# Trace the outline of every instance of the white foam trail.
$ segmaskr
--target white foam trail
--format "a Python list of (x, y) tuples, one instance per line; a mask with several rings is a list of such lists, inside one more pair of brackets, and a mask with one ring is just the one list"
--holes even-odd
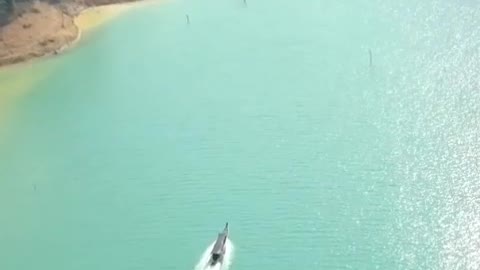
[(215, 242), (211, 243), (205, 250), (202, 255), (199, 261), (195, 266), (195, 270), (228, 270), (233, 260), (234, 250), (234, 246), (232, 242), (227, 238), (226, 244), (226, 248), (224, 257), (223, 262), (221, 265), (217, 263), (214, 267), (209, 265), (208, 264), (211, 254), (210, 254)]

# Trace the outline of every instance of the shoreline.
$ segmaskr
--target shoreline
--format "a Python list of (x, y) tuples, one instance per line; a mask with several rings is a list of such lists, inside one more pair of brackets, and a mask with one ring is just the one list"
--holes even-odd
[(70, 15), (73, 23), (77, 30), (73, 39), (68, 42), (60, 43), (56, 54), (54, 54), (54, 49), (45, 50), (42, 55), (26, 57), (23, 61), (19, 61), (12, 63), (0, 63), (0, 135), (5, 135), (13, 104), (29, 92), (35, 84), (42, 80), (54, 70), (54, 64), (49, 61), (74, 49), (84, 39), (86, 34), (98, 27), (135, 7), (142, 7), (143, 4), (151, 3), (158, 0), (143, 0), (86, 7), (76, 13), (75, 16)]
[[(30, 11), (25, 12), (8, 24), (0, 28), (3, 35), (0, 39), (0, 52), (3, 48), (3, 55), (0, 55), (0, 72), (9, 69), (30, 64), (39, 60), (48, 58), (60, 55), (73, 48), (80, 42), (85, 33), (124, 13), (132, 8), (141, 4), (151, 3), (155, 0), (121, 0), (117, 2), (87, 6), (70, 3), (64, 6), (58, 5), (52, 5), (44, 3), (38, 4), (32, 4), (29, 8)], [(43, 20), (47, 20), (51, 18), (52, 23), (45, 28), (43, 24), (38, 27), (44, 27), (40, 33), (32, 33), (37, 23), (41, 24)], [(7, 39), (13, 40), (15, 47), (11, 49), (6, 46), (4, 32), (8, 34)]]

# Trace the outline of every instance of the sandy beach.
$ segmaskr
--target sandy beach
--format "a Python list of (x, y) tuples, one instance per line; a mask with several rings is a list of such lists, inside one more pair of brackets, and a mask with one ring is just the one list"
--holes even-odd
[(60, 7), (41, 2), (36, 2), (29, 7), (24, 11), (14, 20), (5, 26), (0, 28), (0, 67), (9, 67), (15, 64), (24, 63), (40, 57), (49, 56), (58, 54), (71, 47), (81, 38), (82, 34), (87, 32), (114, 18), (139, 4), (139, 2), (125, 2), (96, 6), (84, 7), (74, 6)]

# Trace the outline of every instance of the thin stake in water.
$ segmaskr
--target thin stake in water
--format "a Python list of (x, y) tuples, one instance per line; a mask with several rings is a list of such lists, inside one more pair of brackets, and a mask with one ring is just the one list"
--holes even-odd
[(369, 49), (369, 63), (370, 69), (373, 65), (373, 58), (371, 49)]

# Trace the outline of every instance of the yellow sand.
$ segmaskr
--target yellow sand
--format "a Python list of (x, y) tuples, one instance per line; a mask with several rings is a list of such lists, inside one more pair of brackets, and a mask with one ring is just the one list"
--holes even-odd
[(75, 23), (79, 28), (83, 32), (91, 30), (118, 16), (122, 14), (128, 10), (137, 3), (124, 3), (122, 4), (118, 4), (103, 6), (95, 7), (88, 9), (84, 11), (75, 19)]

